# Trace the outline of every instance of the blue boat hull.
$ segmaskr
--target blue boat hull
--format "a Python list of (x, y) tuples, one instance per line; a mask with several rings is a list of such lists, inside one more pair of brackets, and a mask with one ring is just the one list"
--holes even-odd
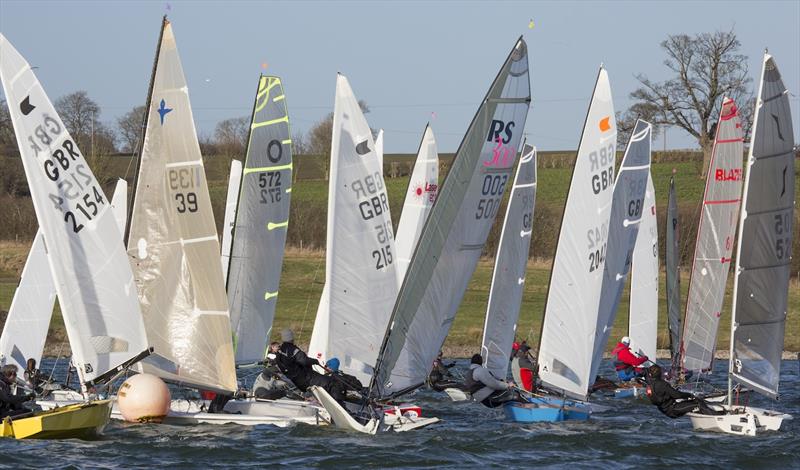
[(540, 422), (557, 422), (571, 420), (588, 420), (592, 411), (588, 404), (560, 398), (556, 397), (529, 397), (527, 403), (508, 403), (504, 405), (504, 411), (508, 419), (515, 422), (525, 423)]

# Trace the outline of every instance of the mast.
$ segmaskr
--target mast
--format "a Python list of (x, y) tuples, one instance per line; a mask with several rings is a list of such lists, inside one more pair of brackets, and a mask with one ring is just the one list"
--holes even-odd
[(134, 172), (134, 179), (130, 193), (130, 201), (128, 201), (128, 207), (127, 222), (124, 231), (123, 244), (127, 246), (130, 233), (130, 229), (134, 206), (134, 202), (141, 168), (141, 155), (149, 119), (149, 112), (152, 101), (152, 95), (165, 27), (169, 24), (166, 14), (162, 19), (162, 23), (160, 31), (151, 75), (151, 79), (149, 84), (143, 116), (141, 131), (140, 144), (138, 148), (138, 155), (134, 157), (136, 160), (136, 164)]

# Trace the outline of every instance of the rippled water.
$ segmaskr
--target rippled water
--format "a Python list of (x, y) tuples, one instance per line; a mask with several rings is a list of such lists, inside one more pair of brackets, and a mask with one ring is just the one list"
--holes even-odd
[[(552, 424), (520, 425), (506, 422), (501, 410), (491, 410), (474, 403), (452, 403), (445, 395), (423, 390), (413, 396), (413, 401), (422, 405), (425, 413), (442, 418), (440, 424), (412, 432), (371, 436), (347, 433), (330, 427), (320, 428), (302, 425), (284, 429), (269, 426), (247, 427), (233, 425), (211, 426), (130, 425), (112, 421), (99, 441), (28, 441), (0, 440), (0, 466), (62, 468), (152, 468), (261, 467), (276, 465), (296, 467), (519, 467), (526, 466), (547, 467), (596, 468), (600, 465), (619, 467), (706, 466), (712, 468), (800, 468), (800, 373), (798, 361), (784, 361), (781, 382), (782, 399), (777, 404), (759, 396), (750, 399), (753, 403), (793, 414), (796, 420), (785, 421), (781, 431), (752, 438), (694, 432), (688, 418), (672, 420), (662, 415), (647, 401), (598, 397), (596, 402), (613, 406), (612, 411), (596, 415), (588, 422)], [(716, 384), (723, 386), (726, 361), (717, 361)], [(611, 369), (606, 364), (605, 375), (611, 376)], [(465, 368), (466, 363), (459, 360), (459, 366)]]

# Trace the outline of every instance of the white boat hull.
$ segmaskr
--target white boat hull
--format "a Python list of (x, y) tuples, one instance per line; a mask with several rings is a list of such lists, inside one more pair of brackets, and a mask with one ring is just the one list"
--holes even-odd
[(724, 415), (716, 416), (691, 413), (687, 414), (691, 420), (694, 430), (718, 432), (744, 436), (755, 436), (758, 432), (771, 431), (778, 431), (784, 419), (792, 419), (791, 415), (759, 408), (749, 407), (745, 408), (735, 406), (730, 408), (726, 405), (720, 405), (729, 413)]
[(470, 395), (466, 392), (460, 389), (456, 388), (447, 388), (443, 390), (450, 398), (451, 400), (456, 402), (461, 401), (467, 401), (471, 399)]
[[(296, 400), (260, 400), (252, 399), (231, 400), (225, 405), (223, 413), (207, 413), (209, 402), (201, 400), (190, 400), (180, 399), (171, 401), (169, 413), (162, 422), (169, 424), (235, 424), (251, 426), (262, 425), (272, 425), (283, 427), (298, 423), (313, 425), (330, 425), (331, 417), (325, 409), (312, 403)], [(49, 400), (40, 400), (35, 402), (45, 410), (79, 402), (84, 400), (78, 392), (60, 391)], [(111, 419), (124, 420), (115, 402), (112, 410)]]

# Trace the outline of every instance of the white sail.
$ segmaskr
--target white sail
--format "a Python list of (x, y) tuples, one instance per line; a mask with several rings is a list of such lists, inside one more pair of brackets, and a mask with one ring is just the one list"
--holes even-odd
[(378, 157), (379, 166), (382, 176), (384, 173), (384, 130), (380, 129), (375, 139), (375, 151)]
[(227, 284), (231, 249), (232, 235), (235, 221), (237, 204), (239, 199), (240, 187), (242, 172), (242, 165), (241, 161), (233, 159), (231, 163), (224, 218), (221, 248), (221, 260), (223, 276)]
[(524, 143), (522, 152), (505, 215), (493, 271), (483, 335), (481, 353), (484, 358), (484, 366), (497, 378), (502, 379), (506, 378), (524, 290), (525, 278), (533, 229), (533, 219), (537, 179), (537, 171), (536, 148)]
[(128, 185), (125, 179), (118, 179), (111, 201), (111, 208), (121, 235), (125, 232), (128, 214), (127, 211), (127, 203)]
[(717, 127), (717, 131), (709, 165), (688, 291), (681, 348), (682, 368), (697, 371), (710, 369), (716, 347), (716, 340), (732, 255), (742, 188), (743, 132), (735, 103), (730, 99), (724, 98)]
[(424, 383), (434, 360), (448, 333), (497, 214), (507, 185), (510, 181), (530, 104), (530, 88), (527, 46), (520, 37), (507, 57), (488, 91), (456, 153), (452, 166), (423, 229), (405, 280), (394, 307), (390, 323), (381, 347), (381, 355), (371, 387), (372, 393), (383, 396), (398, 394)]
[(402, 285), (407, 268), (417, 244), (420, 234), (438, 194), (438, 153), (434, 136), (431, 127), (427, 125), (424, 132), (407, 190), (402, 211), (396, 232), (395, 243), (397, 251), (397, 260), (398, 288)]
[(42, 230), (36, 233), (17, 288), (11, 303), (0, 338), (0, 365), (15, 364), (21, 371), (25, 369), (27, 359), (33, 358), (40, 364), (56, 297), (56, 290), (48, 263)]
[(748, 158), (742, 213), (739, 229), (739, 240), (733, 298), (730, 371), (733, 379), (769, 397), (777, 398), (787, 313), (794, 228), (795, 176), (794, 137), (788, 93), (773, 57), (765, 53)]
[(655, 194), (652, 176), (648, 175), (644, 207), (634, 250), (631, 272), (631, 277), (628, 334), (631, 340), (631, 350), (640, 355), (644, 355), (651, 359), (656, 359), (658, 316), (659, 270), (658, 249), (658, 235)]
[(616, 140), (617, 133), (613, 103), (607, 72), (601, 67), (584, 127), (565, 208), (551, 275), (538, 357), (539, 375), (545, 385), (581, 399), (585, 398), (594, 377), (590, 377), (599, 301), (604, 265), (615, 170)]
[(232, 391), (237, 388), (227, 299), (219, 260), (220, 248), (203, 165), (194, 125), (187, 87), (170, 23), (165, 18), (153, 80), (128, 240), (128, 252), (138, 288), (148, 339), (163, 360), (144, 364), (144, 371), (156, 374), (167, 380), (209, 390)]
[[(396, 253), (386, 189), (371, 132), (346, 77), (340, 74), (337, 78), (329, 184), (328, 219), (326, 262), (326, 283), (318, 315), (327, 313), (327, 317), (316, 320), (308, 355), (325, 360), (335, 357), (339, 359), (343, 371), (356, 377), (365, 384), (369, 382), (397, 292), (396, 275)], [(327, 346), (324, 350), (318, 349), (319, 345)]]
[(73, 354), (73, 361), (83, 382), (88, 381), (148, 349), (131, 269), (126, 260), (120, 232), (109, 202), (91, 171), (88, 164), (66, 129), (27, 62), (4, 37), (0, 34), (0, 76), (17, 140), (34, 207), (46, 245), (47, 258)]

